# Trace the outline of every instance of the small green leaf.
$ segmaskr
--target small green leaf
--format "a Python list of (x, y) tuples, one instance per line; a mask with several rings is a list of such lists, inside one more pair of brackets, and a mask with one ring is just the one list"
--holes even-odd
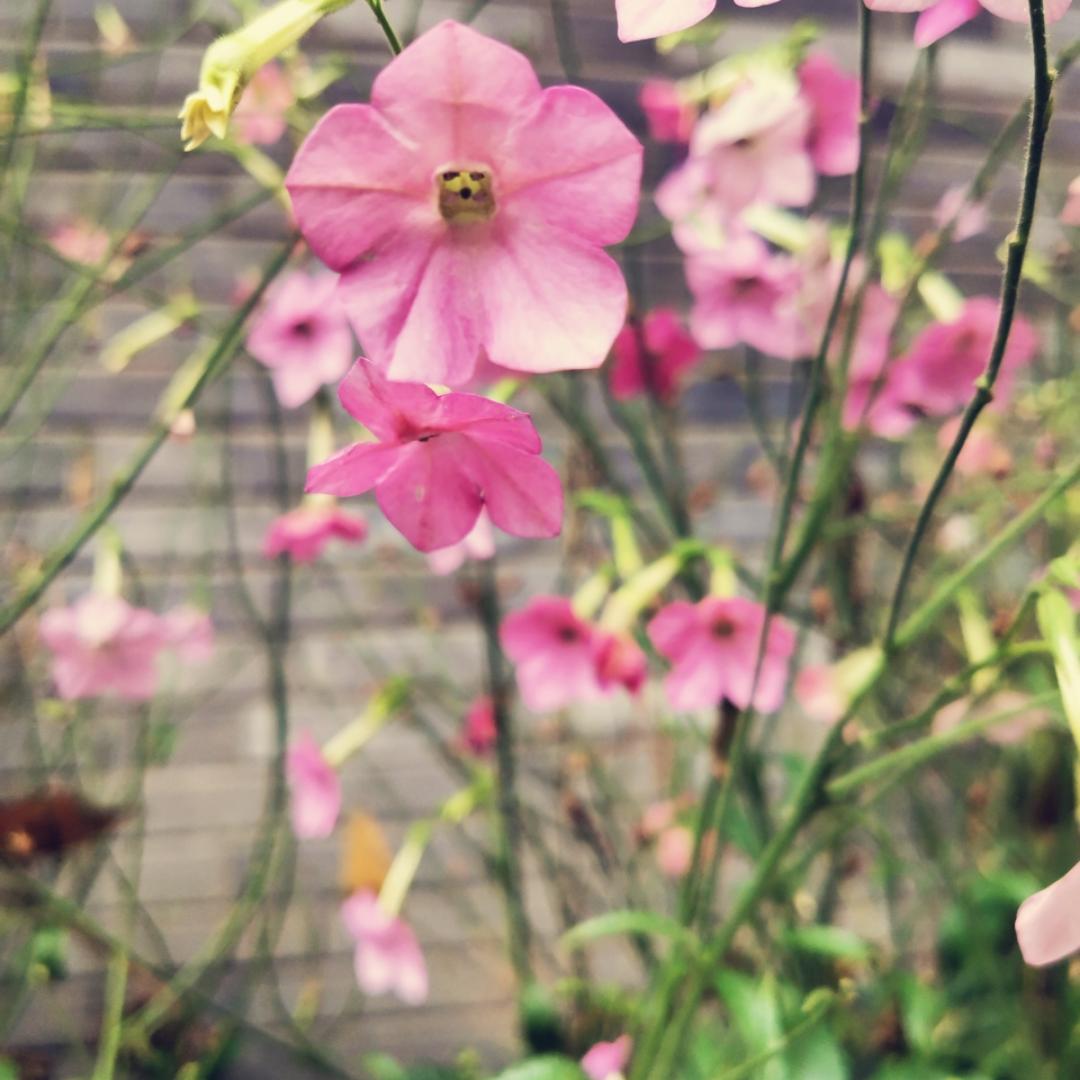
[(791, 928), (784, 936), (784, 943), (791, 948), (830, 959), (863, 962), (869, 958), (871, 950), (867, 943), (853, 932), (840, 927), (824, 925), (812, 925)]
[(494, 1080), (585, 1080), (585, 1074), (578, 1063), (572, 1059), (557, 1055), (547, 1055), (515, 1065), (498, 1075)]
[(627, 934), (665, 937), (690, 945), (698, 945), (696, 936), (678, 921), (654, 912), (623, 910), (607, 913), (588, 920), (571, 929), (561, 940), (564, 947), (572, 949), (579, 948), (590, 942), (603, 937)]

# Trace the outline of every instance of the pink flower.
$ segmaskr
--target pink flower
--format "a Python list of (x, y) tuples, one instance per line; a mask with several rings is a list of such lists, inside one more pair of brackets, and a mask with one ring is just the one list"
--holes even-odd
[(461, 739), (464, 748), (474, 756), (482, 757), (490, 753), (495, 744), (497, 734), (496, 730), (494, 706), (490, 696), (482, 695), (474, 700), (466, 714)]
[[(952, 321), (934, 323), (919, 333), (906, 356), (897, 364), (898, 391), (912, 405), (929, 415), (946, 414), (966, 404), (973, 394), (975, 380), (981, 376), (989, 358), (998, 321), (998, 300), (988, 297), (975, 297), (967, 299), (958, 317)], [(1007, 400), (1013, 377), (1018, 369), (1030, 363), (1037, 351), (1038, 341), (1035, 330), (1027, 320), (1018, 314), (1014, 320), (995, 390), (995, 399), (999, 402)]]
[(1066, 202), (1061, 212), (1060, 218), (1063, 224), (1074, 226), (1080, 226), (1080, 174), (1071, 181), (1067, 190), (1067, 197)]
[(625, 43), (659, 37), (689, 28), (710, 15), (715, 8), (716, 0), (615, 0), (619, 40)]
[(392, 524), (420, 551), (429, 552), (455, 544), (469, 533), (485, 505), (493, 523), (516, 537), (552, 537), (560, 532), (563, 506), (561, 485), (556, 471), (539, 456), (542, 443), (528, 415), (508, 406), (472, 394), (450, 393), (440, 397), (423, 384), (390, 382), (366, 359), (359, 359), (339, 386), (339, 397), (347, 412), (370, 430), (378, 442), (355, 443), (308, 471), (306, 491), (353, 497), (374, 488), (378, 504)]
[(481, 510), (476, 522), (469, 533), (456, 544), (430, 552), (427, 557), (430, 570), (437, 575), (448, 575), (459, 569), (467, 559), (480, 561), (492, 558), (495, 553), (495, 539), (491, 522), (486, 510)]
[(639, 103), (645, 115), (650, 137), (657, 141), (684, 144), (689, 142), (697, 116), (696, 108), (682, 99), (677, 83), (666, 79), (649, 79), (644, 82), (639, 93)]
[(167, 645), (174, 649), (179, 657), (186, 662), (202, 663), (209, 660), (213, 652), (215, 636), (212, 621), (207, 613), (192, 605), (183, 605), (165, 614), (162, 619)]
[(367, 526), (362, 517), (348, 514), (333, 504), (304, 503), (274, 520), (265, 534), (262, 552), (265, 558), (274, 558), (286, 553), (297, 563), (311, 562), (318, 558), (331, 539), (335, 538), (354, 544), (362, 542), (367, 537)]
[[(750, 707), (759, 640), (766, 615), (763, 605), (741, 598), (707, 597), (697, 603), (678, 601), (667, 605), (649, 622), (648, 633), (657, 650), (674, 664), (664, 684), (670, 704), (674, 710), (685, 711), (714, 706), (725, 698), (741, 709)], [(789, 660), (795, 648), (795, 633), (783, 618), (772, 618), (752, 707), (762, 712), (774, 712), (783, 702)]]
[[(969, 434), (955, 465), (957, 473), (966, 476), (986, 476), (1001, 479), (1012, 470), (1013, 460), (1010, 451), (997, 437), (995, 433), (984, 426), (977, 426)], [(939, 448), (946, 452), (954, 442), (962, 421), (962, 417), (956, 416), (943, 424), (938, 433), (937, 440)]]
[(818, 172), (830, 176), (851, 174), (857, 165), (859, 145), (858, 129), (860, 105), (858, 80), (839, 69), (826, 54), (815, 51), (808, 55), (797, 71), (802, 94), (810, 108), (810, 121), (807, 143), (811, 159)]
[(502, 647), (516, 666), (517, 679), (522, 698), (528, 708), (537, 712), (555, 711), (574, 702), (593, 700), (603, 693), (597, 674), (597, 656), (603, 641), (595, 625), (576, 615), (569, 600), (559, 596), (538, 596), (520, 610), (510, 614), (504, 619), (500, 632)]
[(682, 373), (699, 362), (702, 353), (696, 342), (683, 327), (677, 313), (673, 309), (659, 308), (648, 313), (641, 322), (628, 322), (615, 340), (609, 377), (612, 394), (616, 399), (625, 400), (644, 394), (652, 394), (666, 402), (675, 396)]
[(673, 800), (667, 799), (650, 804), (642, 814), (637, 827), (637, 833), (643, 839), (651, 839), (675, 824), (676, 805)]
[(952, 237), (955, 242), (961, 242), (985, 231), (988, 221), (988, 208), (986, 202), (971, 203), (967, 201), (968, 189), (966, 185), (956, 185), (946, 191), (939, 202), (934, 215), (935, 226), (942, 230), (952, 222)]
[(157, 657), (169, 642), (169, 631), (161, 618), (151, 611), (133, 607), (119, 597), (90, 592), (70, 607), (49, 609), (41, 618), (40, 636), (53, 655), (52, 675), (60, 697), (66, 700), (81, 699), (111, 693), (126, 700), (147, 700), (155, 694), (158, 680)]
[(50, 233), (49, 241), (53, 248), (69, 261), (89, 266), (97, 266), (104, 260), (111, 246), (109, 233), (102, 227), (84, 219), (76, 219), (59, 226)]
[(692, 254), (686, 259), (686, 275), (694, 300), (690, 323), (693, 336), (704, 348), (726, 348), (744, 342), (769, 355), (792, 360), (810, 353), (812, 347), (806, 323), (798, 307), (800, 276), (797, 264), (788, 256), (770, 254), (763, 241), (753, 233), (743, 232), (734, 235), (722, 251)]
[(275, 143), (286, 131), (285, 113), (295, 102), (295, 96), (289, 81), (280, 64), (272, 62), (262, 67), (252, 76), (232, 116), (232, 129), (239, 142), (268, 145)]
[(656, 203), (667, 219), (678, 223), (703, 211), (731, 218), (750, 206), (761, 203), (785, 206), (805, 206), (815, 194), (816, 176), (807, 146), (812, 112), (793, 77), (765, 68), (752, 74), (721, 104), (701, 116), (691, 138), (689, 158), (664, 179), (656, 191)]
[(1015, 925), (1018, 943), (1025, 962), (1034, 966), (1050, 965), (1064, 959), (1080, 949), (1080, 863), (1076, 864), (1064, 877), (1026, 899), (1018, 909)]
[(327, 761), (318, 743), (308, 733), (301, 733), (288, 748), (286, 759), (286, 776), (290, 792), (290, 816), (294, 834), (301, 839), (326, 838), (333, 832), (341, 809), (341, 788), (338, 773)]
[(626, 1034), (613, 1041), (596, 1043), (581, 1059), (581, 1066), (589, 1080), (618, 1080), (629, 1062), (633, 1046), (632, 1039)]
[(391, 915), (382, 909), (374, 892), (364, 891), (351, 895), (341, 907), (342, 919), (356, 946), (354, 964), (357, 981), (364, 993), (373, 996), (391, 992), (407, 1004), (420, 1005), (427, 999), (429, 987), (427, 970), (423, 955), (414, 932), (402, 919)]
[(599, 98), (581, 88), (565, 86), (542, 90), (528, 61), (516, 51), (449, 20), (422, 35), (380, 72), (373, 85), (372, 104), (335, 106), (320, 122), (297, 154), (286, 180), (300, 227), (317, 256), (341, 274), (342, 300), (366, 351), (391, 378), (460, 386), (468, 381), (481, 354), (502, 367), (532, 372), (598, 367), (626, 316), (626, 288), (617, 264), (600, 249), (625, 238), (638, 211), (642, 146)]
[[(975, 17), (981, 7), (998, 16), (1011, 21), (1029, 22), (1030, 12), (1027, 0), (866, 0), (867, 7), (873, 10), (897, 12), (921, 12), (915, 31), (915, 41), (921, 48), (931, 44)], [(1071, 0), (1047, 0), (1044, 6), (1047, 21), (1052, 22), (1061, 18), (1071, 5)]]
[(351, 331), (335, 294), (335, 277), (325, 273), (309, 274), (297, 271), (283, 278), (271, 291), (247, 338), (247, 350), (258, 360), (269, 368), (277, 397), (285, 408), (295, 408), (309, 400), (322, 385), (337, 381), (347, 372), (355, 353)]
[(629, 634), (611, 632), (598, 628), (598, 643), (595, 661), (597, 679), (602, 691), (608, 691), (622, 685), (630, 694), (638, 694), (646, 680), (648, 664), (645, 654)]
[(833, 724), (843, 716), (848, 703), (837, 678), (834, 665), (813, 665), (802, 669), (796, 677), (793, 689), (796, 700), (811, 718), (823, 724)]
[(662, 873), (669, 878), (678, 878), (683, 876), (689, 871), (693, 857), (694, 838), (691, 829), (682, 825), (675, 825), (665, 830), (659, 835), (656, 852), (657, 863)]

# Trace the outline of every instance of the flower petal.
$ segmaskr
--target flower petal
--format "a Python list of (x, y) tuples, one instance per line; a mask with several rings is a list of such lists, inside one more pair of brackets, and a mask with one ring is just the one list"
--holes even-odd
[(624, 43), (658, 37), (690, 27), (708, 16), (715, 9), (715, 0), (616, 0), (619, 39)]
[(382, 442), (395, 442), (411, 429), (424, 427), (430, 422), (438, 407), (440, 398), (424, 384), (390, 382), (368, 359), (359, 358), (339, 386), (338, 395), (342, 405), (353, 418), (366, 427)]
[(468, 439), (472, 454), (461, 459), (461, 464), (481, 490), (490, 518), (495, 525), (512, 535), (533, 538), (548, 538), (558, 535), (562, 528), (563, 498), (561, 482), (555, 469), (538, 454), (523, 452), (507, 444)]
[(1026, 963), (1037, 967), (1058, 962), (1080, 949), (1080, 862), (1062, 878), (1026, 899), (1021, 905), (1016, 916), (1016, 933), (1021, 952)]
[(344, 497), (359, 495), (376, 486), (394, 465), (402, 449), (396, 444), (356, 443), (340, 451), (325, 461), (309, 468), (304, 491), (311, 493), (321, 493)]

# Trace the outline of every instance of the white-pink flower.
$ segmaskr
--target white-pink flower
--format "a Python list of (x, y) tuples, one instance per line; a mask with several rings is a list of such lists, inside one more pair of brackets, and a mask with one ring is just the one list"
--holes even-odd
[(1069, 183), (1066, 201), (1061, 212), (1060, 219), (1065, 225), (1080, 226), (1080, 174)]
[(1080, 950), (1080, 863), (1077, 863), (1065, 876), (1024, 900), (1017, 913), (1015, 926), (1018, 943), (1025, 962), (1034, 966), (1043, 966), (1058, 962)]
[(258, 70), (252, 77), (245, 89), (231, 119), (233, 134), (242, 142), (266, 145), (274, 144), (286, 131), (286, 112), (295, 102), (295, 96), (289, 79), (281, 65), (272, 61)]
[(376, 76), (370, 105), (340, 105), (325, 115), (298, 152), (286, 180), (299, 225), (313, 250), (330, 267), (341, 272), (342, 299), (366, 352), (390, 378), (458, 386), (466, 384), (482, 356), (507, 369), (536, 372), (598, 367), (626, 317), (626, 287), (617, 264), (601, 249), (624, 239), (637, 215), (642, 146), (604, 102), (586, 90), (569, 86), (542, 89), (529, 62), (519, 53), (456, 22), (443, 22), (414, 41)]
[(286, 756), (286, 778), (290, 794), (290, 817), (294, 834), (301, 839), (316, 839), (330, 836), (338, 820), (342, 798), (340, 781), (337, 771), (326, 759), (320, 746), (310, 734), (303, 732), (289, 745)]
[(423, 954), (413, 931), (402, 919), (389, 914), (381, 907), (375, 892), (361, 891), (350, 896), (342, 905), (341, 914), (347, 930), (355, 943), (354, 969), (357, 981), (364, 993), (372, 996), (393, 993), (408, 1005), (420, 1005), (427, 999), (429, 987), (428, 974)]
[(585, 1054), (581, 1061), (582, 1069), (590, 1080), (618, 1080), (629, 1062), (633, 1047), (632, 1039), (626, 1034), (613, 1041), (597, 1043)]

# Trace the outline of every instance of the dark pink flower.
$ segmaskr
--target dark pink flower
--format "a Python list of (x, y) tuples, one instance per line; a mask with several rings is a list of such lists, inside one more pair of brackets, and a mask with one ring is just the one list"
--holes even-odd
[(337, 381), (347, 372), (355, 354), (352, 335), (346, 318), (336, 298), (336, 278), (326, 273), (309, 274), (297, 271), (283, 278), (272, 290), (249, 332), (246, 344), (250, 354), (269, 368), (278, 399), (285, 408), (294, 408), (309, 400), (322, 385)]
[(770, 254), (763, 241), (751, 232), (734, 234), (724, 249), (711, 253), (693, 253), (686, 259), (686, 275), (694, 300), (690, 323), (694, 338), (705, 348), (727, 348), (740, 343), (745, 343), (771, 356), (787, 359), (808, 355), (812, 348), (806, 320), (799, 308), (800, 273), (796, 262), (790, 256)]
[[(998, 16), (1011, 21), (1029, 22), (1030, 10), (1027, 0), (866, 0), (867, 7), (880, 11), (905, 12), (921, 12), (915, 31), (915, 41), (921, 48), (931, 44), (975, 17), (981, 7)], [(1071, 5), (1071, 0), (1047, 0), (1044, 6), (1047, 21), (1052, 22), (1061, 18)]]
[(392, 992), (408, 1005), (421, 1005), (427, 998), (429, 989), (428, 974), (423, 954), (413, 930), (401, 919), (386, 912), (373, 891), (361, 891), (350, 896), (342, 906), (342, 919), (355, 944), (354, 968), (357, 981), (363, 993), (374, 996)]
[(516, 677), (523, 701), (529, 709), (538, 712), (554, 711), (576, 702), (592, 700), (604, 693), (597, 674), (597, 658), (603, 640), (596, 626), (574, 613), (570, 600), (557, 596), (537, 596), (522, 609), (507, 615), (499, 632), (502, 647), (516, 666)]
[(339, 396), (346, 411), (369, 429), (378, 441), (354, 444), (309, 470), (306, 490), (341, 496), (356, 496), (374, 488), (377, 501), (389, 520), (419, 551), (430, 552), (459, 542), (473, 529), (482, 508), (486, 507), (493, 523), (512, 535), (537, 538), (557, 535), (561, 527), (563, 500), (558, 473), (540, 456), (541, 442), (528, 414), (479, 396), (454, 392), (439, 396), (422, 384), (388, 382), (367, 359), (360, 359), (339, 386)]
[(533, 373), (600, 366), (626, 315), (626, 288), (618, 266), (601, 248), (624, 239), (637, 213), (642, 147), (604, 102), (587, 90), (566, 86), (542, 89), (529, 62), (520, 53), (455, 22), (443, 22), (414, 41), (376, 76), (370, 105), (337, 105), (322, 119), (298, 152), (286, 180), (299, 225), (315, 253), (340, 273), (343, 302), (366, 351), (390, 378), (462, 386), (483, 354), (502, 367)]
[(581, 1061), (582, 1070), (590, 1080), (619, 1080), (629, 1062), (633, 1046), (632, 1039), (626, 1034), (613, 1041), (597, 1043), (585, 1054)]
[(340, 780), (337, 772), (326, 759), (319, 744), (307, 733), (301, 733), (288, 748), (286, 759), (286, 777), (290, 792), (290, 816), (294, 834), (301, 839), (325, 838), (331, 835), (339, 817), (342, 799)]
[(1065, 876), (1024, 900), (1017, 913), (1015, 926), (1018, 943), (1025, 962), (1034, 966), (1043, 966), (1059, 962), (1080, 949), (1080, 863), (1076, 864)]
[(433, 551), (428, 554), (428, 565), (432, 572), (438, 575), (447, 575), (456, 571), (468, 560), (482, 561), (493, 557), (495, 553), (495, 538), (490, 518), (485, 509), (481, 511), (471, 531), (459, 543)]
[[(715, 706), (724, 698), (743, 710), (750, 706), (759, 641), (766, 613), (763, 605), (741, 598), (707, 597), (697, 603), (679, 601), (666, 605), (652, 620), (647, 629), (654, 646), (674, 664), (664, 684), (670, 705), (679, 712)], [(783, 701), (789, 661), (795, 646), (795, 633), (785, 620), (777, 616), (771, 620), (764, 656), (752, 706), (763, 713), (777, 710)]]
[(699, 346), (684, 328), (677, 313), (673, 309), (659, 308), (648, 313), (640, 322), (632, 321), (623, 328), (613, 346), (609, 379), (613, 396), (621, 401), (645, 394), (651, 394), (664, 401), (670, 400), (676, 393), (682, 374), (697, 363), (702, 356)]
[(682, 98), (677, 84), (668, 79), (649, 79), (644, 82), (639, 93), (639, 102), (645, 115), (650, 136), (656, 141), (684, 144), (689, 142), (697, 116), (697, 109)]
[(497, 735), (493, 700), (489, 695), (482, 695), (474, 700), (466, 713), (461, 738), (462, 744), (467, 751), (477, 757), (482, 757), (490, 753), (495, 744)]
[(354, 544), (362, 542), (367, 536), (367, 525), (363, 518), (346, 513), (334, 504), (306, 502), (273, 520), (265, 535), (262, 552), (265, 557), (274, 558), (286, 553), (297, 563), (311, 562), (318, 558), (330, 540), (335, 538)]
[(817, 171), (825, 175), (845, 175), (853, 172), (857, 164), (859, 145), (858, 128), (860, 107), (858, 80), (839, 69), (826, 54), (815, 51), (808, 55), (797, 71), (803, 97), (809, 104), (811, 112), (807, 142), (810, 156)]
[[(960, 314), (950, 322), (937, 322), (924, 329), (916, 338), (909, 351), (896, 366), (897, 391), (913, 406), (930, 416), (946, 414), (966, 404), (972, 396), (975, 382), (983, 373), (990, 355), (998, 320), (999, 302), (992, 297), (974, 297), (966, 300)], [(1016, 315), (995, 389), (995, 399), (1000, 403), (1008, 398), (1013, 378), (1018, 369), (1030, 363), (1037, 351), (1038, 341), (1035, 330), (1024, 317)]]
[(631, 694), (637, 694), (643, 686), (647, 677), (648, 663), (645, 654), (629, 634), (611, 632), (599, 627), (597, 652), (595, 658), (597, 679), (602, 691), (608, 691), (620, 685)]
[(279, 63), (271, 62), (259, 69), (252, 77), (244, 91), (231, 119), (233, 133), (240, 142), (267, 145), (277, 142), (286, 130), (286, 112), (295, 102), (295, 95), (285, 72)]
[(49, 609), (41, 618), (39, 635), (53, 654), (52, 674), (59, 696), (66, 700), (82, 699), (108, 693), (130, 700), (145, 700), (154, 696), (158, 681), (157, 657), (169, 643), (169, 632), (163, 620), (152, 611), (133, 607), (119, 597), (90, 592), (70, 607)]

